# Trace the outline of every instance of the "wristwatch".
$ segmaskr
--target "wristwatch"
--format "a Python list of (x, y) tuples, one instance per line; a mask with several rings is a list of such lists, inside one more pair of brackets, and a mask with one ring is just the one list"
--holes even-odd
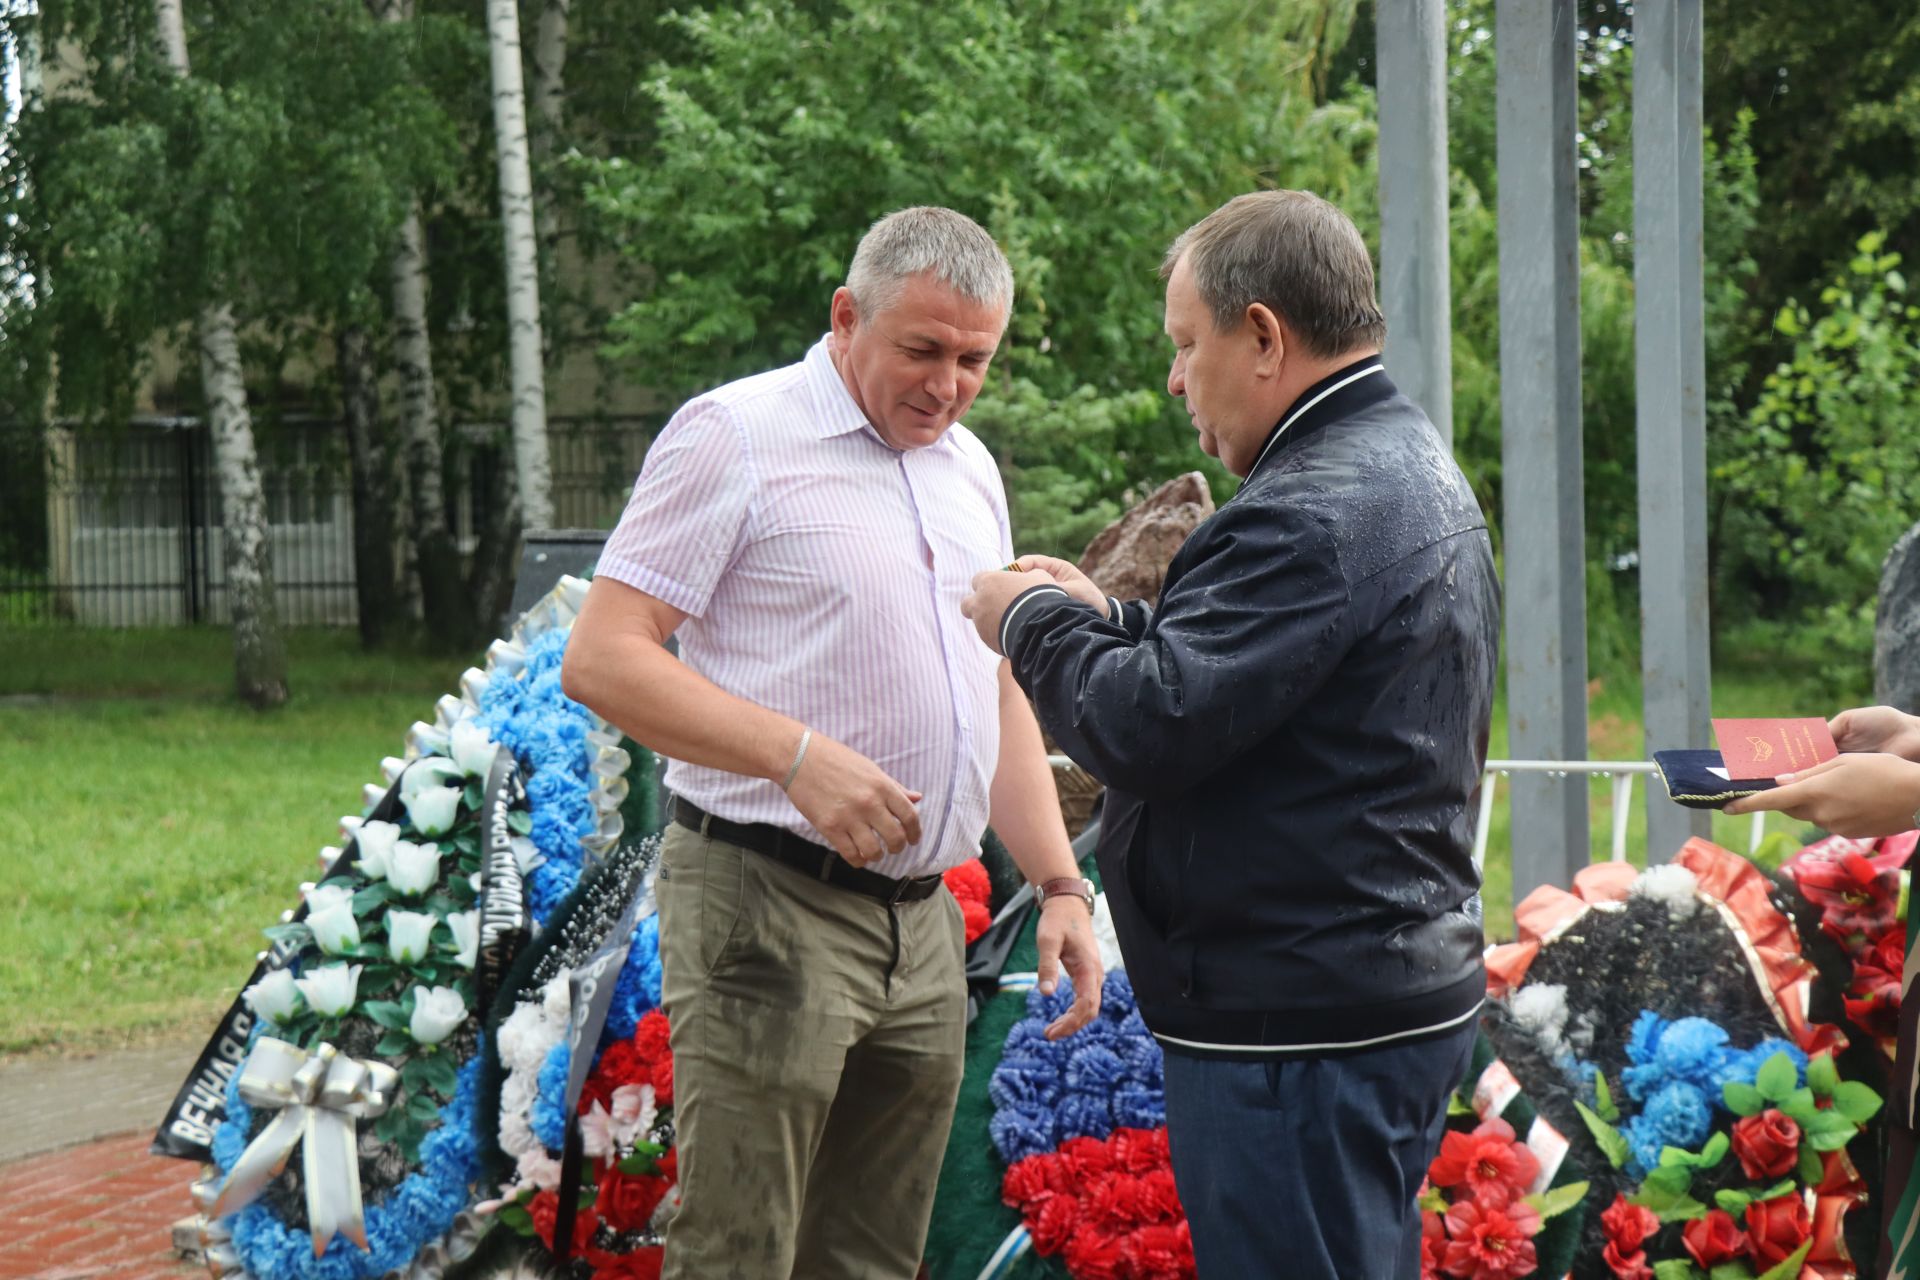
[(1080, 877), (1060, 877), (1033, 886), (1036, 907), (1043, 906), (1047, 899), (1058, 896), (1071, 896), (1079, 898), (1087, 908), (1091, 916), (1094, 909), (1096, 890), (1092, 880)]

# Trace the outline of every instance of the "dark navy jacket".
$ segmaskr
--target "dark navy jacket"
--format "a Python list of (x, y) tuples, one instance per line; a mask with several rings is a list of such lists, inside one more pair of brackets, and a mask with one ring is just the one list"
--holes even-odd
[(1065, 752), (1108, 787), (1097, 856), (1130, 977), (1147, 1025), (1168, 1049), (1205, 1056), (1332, 1053), (1441, 1033), (1469, 1019), (1484, 995), (1481, 912), (1471, 842), (1490, 719), (1499, 630), (1499, 592), (1484, 515), (1435, 428), (1368, 356), (1309, 388), (1284, 417), (1239, 491), (1189, 537), (1172, 562), (1156, 608), (1130, 601), (1114, 619), (1047, 586), (1022, 593), (1002, 620), (1002, 645), (1042, 724)]

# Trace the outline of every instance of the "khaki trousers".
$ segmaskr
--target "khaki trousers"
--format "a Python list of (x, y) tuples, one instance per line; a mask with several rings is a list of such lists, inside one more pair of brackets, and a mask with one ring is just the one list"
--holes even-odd
[(962, 1072), (965, 1011), (963, 926), (957, 904), (947, 892), (891, 908), (898, 920), (897, 958), (887, 905), (806, 875), (764, 856), (675, 824), (667, 830), (657, 885), (665, 1009), (671, 1025), (681, 1208), (667, 1234), (662, 1280), (910, 1280), (918, 1269)]

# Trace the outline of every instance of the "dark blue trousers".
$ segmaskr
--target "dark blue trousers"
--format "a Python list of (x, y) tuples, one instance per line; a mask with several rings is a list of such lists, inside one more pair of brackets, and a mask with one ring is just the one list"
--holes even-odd
[(1200, 1280), (1418, 1280), (1420, 1223), (1415, 1196), (1442, 1137), (1449, 1096), (1466, 1069), (1477, 1029), (1477, 1017), (1442, 1037), (1342, 1055), (1255, 1061), (1222, 1061), (1165, 1053), (1165, 1091), (1173, 1171), (1190, 1223)]

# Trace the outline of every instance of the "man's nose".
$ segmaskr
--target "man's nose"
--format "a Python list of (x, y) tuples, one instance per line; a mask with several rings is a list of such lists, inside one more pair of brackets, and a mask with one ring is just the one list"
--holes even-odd
[(957, 397), (958, 376), (955, 367), (943, 364), (937, 367), (930, 377), (926, 385), (926, 390), (928, 394), (942, 404), (952, 403)]
[(1170, 367), (1167, 383), (1169, 394), (1176, 397), (1184, 397), (1185, 372), (1183, 360), (1177, 356)]

